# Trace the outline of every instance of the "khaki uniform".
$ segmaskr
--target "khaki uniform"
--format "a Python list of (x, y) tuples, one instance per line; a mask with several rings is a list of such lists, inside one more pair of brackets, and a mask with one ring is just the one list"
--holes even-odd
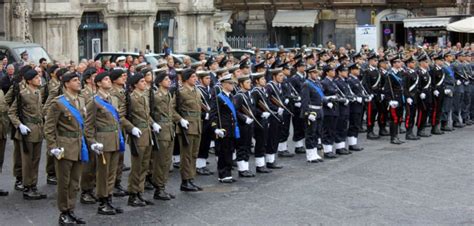
[[(104, 107), (92, 99), (87, 104), (87, 111), (88, 113), (85, 124), (85, 131), (87, 142), (91, 145), (95, 143), (99, 143), (103, 144), (103, 156), (96, 156), (97, 160), (96, 177), (96, 193), (99, 198), (105, 198), (112, 195), (116, 177), (116, 173), (119, 160), (121, 153), (119, 152), (120, 144), (119, 135), (118, 131), (121, 129), (119, 124), (111, 113)], [(104, 100), (111, 104), (118, 110), (119, 102), (117, 98), (99, 91), (97, 95)], [(103, 163), (103, 158), (105, 159), (106, 163)], [(93, 155), (97, 155), (94, 152)]]
[[(22, 175), (21, 154), (21, 145), (19, 140), (15, 139), (15, 134), (17, 130), (10, 122), (11, 136), (10, 138), (13, 140), (14, 147), (13, 154), (13, 173), (14, 177), (22, 179)], [(11, 106), (15, 98), (16, 98), (14, 93), (13, 86), (11, 86), (7, 93), (5, 95), (5, 102), (9, 105), (7, 106)], [(19, 83), (20, 90), (24, 89), (26, 85), (25, 84), (24, 80)]]
[(155, 105), (152, 111), (152, 116), (155, 122), (156, 122), (161, 126), (161, 130), (158, 136), (158, 141), (160, 150), (152, 153), (153, 163), (153, 181), (160, 189), (164, 189), (169, 177), (169, 172), (174, 144), (175, 131), (175, 127), (174, 123), (178, 123), (181, 118), (175, 111), (176, 104), (175, 100), (168, 91), (164, 91), (159, 88), (154, 95), (154, 101)]
[[(87, 164), (83, 164), (83, 168), (82, 173), (80, 186), (82, 191), (92, 191), (96, 185), (96, 161), (97, 161), (95, 153), (89, 149), (89, 161)], [(83, 98), (86, 104), (87, 105), (93, 97), (94, 95), (94, 90), (93, 90), (88, 86), (86, 86), (81, 92), (80, 96)], [(87, 140), (87, 142), (91, 143)]]
[[(15, 139), (20, 140), (25, 139), (25, 143), (21, 142), (22, 173), (23, 185), (26, 187), (35, 187), (38, 179), (38, 169), (41, 156), (41, 146), (43, 138), (43, 122), (41, 94), (39, 89), (32, 90), (29, 86), (20, 91), (21, 101), (22, 101), (21, 106), (18, 105), (18, 98), (13, 102), (8, 112), (8, 115), (14, 127), (18, 128), (21, 123), (28, 127), (32, 131), (23, 137), (18, 129), (15, 134)], [(21, 121), (17, 114), (17, 110), (20, 107), (23, 116)], [(23, 145), (26, 145), (26, 150)]]
[(4, 94), (2, 90), (0, 90), (0, 174), (2, 171), (4, 161), (5, 145), (6, 143), (9, 126), (8, 110), (8, 106), (6, 102), (5, 101)]
[(191, 87), (186, 84), (177, 92), (178, 97), (176, 103), (179, 109), (179, 114), (185, 119), (189, 121), (189, 129), (186, 131), (189, 142), (187, 146), (182, 135), (183, 131), (179, 126), (177, 132), (179, 138), (180, 148), (180, 171), (182, 180), (194, 179), (196, 172), (196, 161), (199, 150), (200, 141), (202, 129), (201, 112), (201, 106), (202, 102), (200, 92), (196, 87)]
[[(126, 89), (113, 86), (111, 90), (109, 91), (110, 95), (115, 96), (118, 100), (120, 104), (119, 108), (118, 110), (121, 117), (126, 114), (125, 113), (126, 107), (125, 105), (126, 101), (125, 90)], [(120, 152), (119, 161), (117, 166), (116, 175), (116, 183), (120, 184), (122, 176), (122, 170), (124, 163), (124, 154)], [(127, 134), (123, 128), (122, 129), (122, 130), (124, 138), (125, 140), (127, 136)]]
[(129, 136), (129, 142), (132, 146), (131, 142), (133, 138), (137, 148), (138, 156), (131, 155), (131, 171), (129, 177), (128, 191), (133, 194), (144, 192), (144, 186), (145, 180), (149, 166), (149, 161), (150, 161), (152, 145), (151, 128), (153, 121), (150, 115), (149, 100), (146, 92), (141, 92), (134, 90), (130, 95), (130, 105), (126, 107), (129, 114), (128, 119), (124, 116), (121, 120), (124, 129), (130, 134), (132, 130), (136, 126), (142, 133), (139, 139), (132, 135)]
[[(82, 139), (83, 133), (79, 123), (75, 119), (71, 112), (60, 102), (59, 97), (53, 99), (47, 114), (44, 131), (47, 142), (47, 147), (49, 151), (55, 148), (64, 148), (64, 157), (59, 160), (55, 158), (55, 163), (57, 179), (57, 199), (58, 209), (62, 212), (74, 209), (76, 201), (77, 192), (79, 189), (79, 181), (82, 169), (81, 156)], [(86, 116), (84, 99), (79, 96), (74, 96), (68, 93), (64, 93), (65, 98), (82, 113), (83, 120)]]
[[(45, 103), (43, 107), (43, 115), (46, 115), (49, 108), (53, 99), (59, 95), (59, 92), (60, 82), (57, 78), (53, 77), (49, 80), (48, 85), (48, 96)], [(48, 175), (55, 175), (54, 156), (50, 155), (51, 154), (46, 153), (46, 171)]]

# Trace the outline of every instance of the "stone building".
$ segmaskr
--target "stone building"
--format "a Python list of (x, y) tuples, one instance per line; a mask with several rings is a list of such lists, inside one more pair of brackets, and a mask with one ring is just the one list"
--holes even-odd
[(0, 0), (0, 40), (35, 42), (41, 44), (49, 53), (53, 59), (62, 60), (76, 60), (84, 58), (91, 58), (100, 51), (134, 51), (145, 50), (148, 44), (150, 51), (161, 52), (164, 43), (170, 45), (175, 52), (184, 51), (194, 51), (198, 48), (208, 48), (216, 45), (218, 40), (214, 40), (214, 18), (215, 10), (213, 0)]
[[(451, 22), (457, 19), (454, 15), (472, 15), (474, 11), (471, 0), (301, 0), (297, 1), (291, 0), (254, 0), (250, 1), (232, 0), (215, 0), (215, 5), (217, 9), (229, 14), (232, 31), (228, 36), (256, 40), (260, 37), (264, 37), (270, 43), (291, 47), (312, 44), (323, 44), (330, 40), (338, 46), (344, 45), (348, 43), (354, 46), (355, 42), (355, 30), (357, 26), (375, 25), (377, 46), (383, 46), (392, 36), (400, 44), (407, 43), (415, 38), (414, 30), (415, 30), (431, 39), (444, 34), (438, 32), (443, 29), (427, 29), (431, 28), (442, 28), (446, 26), (445, 22)], [(429, 22), (441, 17), (447, 18), (438, 22), (422, 23), (416, 18), (430, 17)], [(410, 20), (416, 29), (410, 29), (403, 21)]]

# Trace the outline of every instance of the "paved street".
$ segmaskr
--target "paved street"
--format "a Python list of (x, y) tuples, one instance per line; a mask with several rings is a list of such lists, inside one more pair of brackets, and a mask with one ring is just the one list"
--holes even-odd
[[(365, 225), (369, 224), (404, 225), (411, 224), (418, 225), (449, 224), (474, 225), (474, 154), (472, 138), (474, 127), (468, 127), (443, 136), (432, 137), (416, 142), (409, 142), (401, 146), (390, 145), (387, 137), (380, 141), (361, 141), (365, 148), (363, 152), (357, 153), (320, 164), (307, 164), (303, 155), (299, 155), (291, 159), (279, 159), (285, 168), (268, 175), (262, 175), (230, 185), (219, 184), (215, 176), (198, 178), (197, 182), (205, 188), (203, 192), (190, 194), (179, 192), (179, 176), (176, 170), (172, 174), (169, 190), (177, 193), (177, 199), (168, 202), (156, 201), (156, 205), (143, 208), (134, 208), (126, 206), (126, 198), (119, 198), (114, 201), (125, 209), (125, 213), (114, 217), (96, 215), (96, 205), (77, 204), (76, 214), (85, 218), (89, 225), (148, 225), (163, 224), (196, 225), (214, 224), (225, 225), (287, 225), (328, 224)], [(47, 200), (37, 201), (24, 201), (20, 192), (13, 191), (13, 179), (11, 171), (11, 143), (8, 144), (3, 174), (0, 177), (0, 187), (10, 189), (11, 195), (0, 200), (0, 225), (57, 225), (58, 212), (56, 208), (55, 187), (46, 185), (44, 171), (45, 161), (40, 162), (41, 173), (39, 189), (50, 194)], [(152, 198), (153, 192), (147, 192), (146, 197)], [(210, 161), (214, 170), (215, 166), (214, 161)]]

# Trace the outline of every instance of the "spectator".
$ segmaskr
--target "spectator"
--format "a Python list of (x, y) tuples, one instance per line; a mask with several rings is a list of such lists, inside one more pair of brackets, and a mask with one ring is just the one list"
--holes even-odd
[(1, 81), (1, 88), (5, 94), (7, 93), (10, 87), (13, 83), (14, 74), (15, 70), (15, 66), (13, 64), (9, 64), (6, 69), (6, 71), (0, 79)]

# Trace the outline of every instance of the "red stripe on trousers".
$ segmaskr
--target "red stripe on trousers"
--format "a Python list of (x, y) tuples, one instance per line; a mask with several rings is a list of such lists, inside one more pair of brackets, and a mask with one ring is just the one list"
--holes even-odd
[(372, 102), (369, 102), (368, 105), (367, 114), (368, 112), (367, 122), (369, 127), (372, 126), (371, 115), (372, 117)]
[(432, 126), (435, 126), (436, 122), (436, 118), (437, 106), (437, 100), (435, 100), (434, 103), (434, 105), (432, 117)]
[(396, 109), (391, 107), (390, 106), (390, 111), (392, 115), (393, 120), (395, 124), (398, 124), (398, 117), (396, 111)]
[(418, 115), (417, 126), (419, 129), (421, 125), (421, 121), (423, 113), (423, 112), (421, 108), (421, 106), (418, 111)]

